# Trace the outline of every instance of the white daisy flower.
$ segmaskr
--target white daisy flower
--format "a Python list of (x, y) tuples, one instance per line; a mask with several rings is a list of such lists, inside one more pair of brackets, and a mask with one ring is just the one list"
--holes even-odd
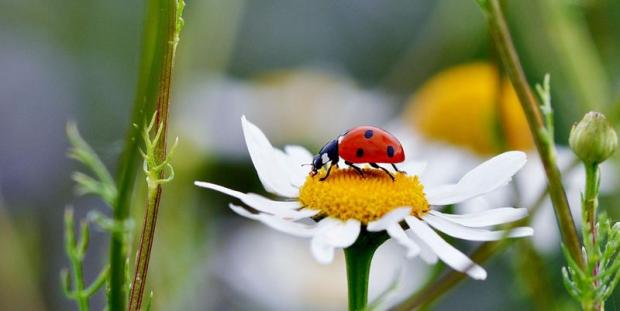
[(464, 215), (452, 215), (440, 212), (430, 207), (459, 203), (491, 192), (509, 183), (511, 179), (526, 163), (526, 155), (522, 152), (514, 151), (501, 154), (479, 165), (455, 183), (425, 188), (418, 177), (423, 172), (423, 165), (406, 163), (404, 168), (410, 174), (396, 173), (394, 181), (380, 170), (364, 168), (364, 177), (359, 176), (353, 169), (333, 169), (329, 178), (321, 182), (319, 174), (311, 177), (302, 164), (311, 163), (312, 154), (301, 146), (287, 146), (282, 150), (273, 147), (267, 138), (259, 128), (242, 117), (242, 126), (248, 150), (259, 177), (266, 190), (282, 198), (278, 201), (252, 193), (244, 193), (207, 182), (195, 181), (197, 186), (218, 191), (237, 198), (253, 210), (230, 203), (230, 208), (239, 215), (259, 221), (274, 229), (296, 236), (310, 239), (310, 249), (316, 260), (325, 264), (333, 261), (335, 249), (344, 249), (355, 243), (362, 230), (373, 232), (384, 231), (407, 250), (407, 257), (419, 256), (429, 264), (434, 264), (439, 259), (454, 269), (466, 273), (472, 278), (481, 280), (486, 278), (486, 271), (442, 238), (435, 230), (456, 238), (475, 241), (486, 241), (499, 240), (505, 237), (524, 237), (533, 235), (533, 229), (526, 227), (518, 227), (507, 232), (500, 230), (494, 231), (486, 227), (509, 223), (527, 216), (527, 210), (522, 208), (502, 207)]

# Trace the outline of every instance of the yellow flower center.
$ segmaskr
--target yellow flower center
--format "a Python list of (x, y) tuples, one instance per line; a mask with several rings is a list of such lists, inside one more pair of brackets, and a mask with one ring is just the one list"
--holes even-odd
[(402, 207), (411, 207), (411, 215), (422, 216), (430, 210), (423, 191), (423, 186), (419, 181), (417, 176), (411, 176), (401, 173), (396, 173), (394, 182), (383, 170), (363, 168), (364, 176), (360, 176), (353, 168), (339, 169), (334, 167), (326, 180), (320, 181), (321, 177), (325, 175), (325, 170), (314, 176), (308, 176), (300, 191), (299, 201), (305, 206), (312, 209), (317, 209), (321, 211), (320, 215), (333, 217), (343, 220), (356, 219), (365, 224), (378, 219), (394, 209)]
[(474, 63), (454, 67), (439, 73), (426, 82), (410, 100), (405, 117), (416, 129), (427, 137), (467, 148), (479, 154), (485, 155), (494, 154), (507, 149), (527, 151), (533, 149), (533, 142), (528, 128), (526, 119), (514, 90), (508, 80), (502, 80), (496, 68), (490, 64), (484, 63)]

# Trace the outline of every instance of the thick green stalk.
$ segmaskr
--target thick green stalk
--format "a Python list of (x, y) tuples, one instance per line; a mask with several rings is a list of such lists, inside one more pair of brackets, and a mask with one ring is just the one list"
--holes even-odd
[[(167, 55), (165, 51), (169, 48), (170, 32), (174, 32), (174, 28), (170, 29), (169, 19), (175, 18), (174, 8), (177, 6), (175, 1), (151, 0), (147, 2), (143, 36), (143, 43), (140, 68), (132, 115), (130, 121), (123, 151), (119, 163), (116, 182), (118, 191), (118, 195), (114, 208), (114, 222), (123, 224), (128, 219), (130, 212), (131, 196), (137, 172), (141, 162), (141, 158), (138, 149), (144, 121), (153, 113), (158, 102)], [(108, 297), (109, 310), (125, 310), (127, 301), (127, 286), (128, 282), (126, 276), (128, 248), (126, 244), (125, 233), (117, 230), (113, 231), (110, 246), (110, 291)], [(163, 117), (164, 113), (158, 116)]]
[(368, 301), (368, 285), (370, 269), (373, 256), (377, 248), (389, 237), (384, 233), (374, 233), (368, 232), (363, 228), (358, 238), (354, 244), (344, 250), (345, 254), (347, 269), (348, 292), (349, 308), (350, 311), (360, 311), (366, 308)]
[(561, 175), (556, 163), (554, 143), (545, 127), (545, 123), (540, 111), (540, 106), (530, 87), (517, 54), (498, 0), (478, 0), (485, 11), (489, 24), (490, 31), (503, 64), (511, 80), (524, 111), (544, 168), (548, 180), (550, 197), (553, 205), (563, 241), (573, 257), (581, 266), (585, 265), (581, 256), (581, 246), (562, 182)]

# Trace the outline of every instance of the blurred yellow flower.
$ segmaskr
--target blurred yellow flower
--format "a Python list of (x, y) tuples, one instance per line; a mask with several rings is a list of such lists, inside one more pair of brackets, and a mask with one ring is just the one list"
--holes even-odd
[(528, 151), (533, 149), (533, 143), (524, 114), (515, 93), (509, 80), (500, 78), (497, 68), (491, 64), (479, 62), (457, 66), (440, 72), (429, 80), (409, 99), (404, 116), (406, 122), (428, 138), (445, 142), (467, 148), (477, 154), (484, 155), (494, 154), (506, 150), (519, 150)]

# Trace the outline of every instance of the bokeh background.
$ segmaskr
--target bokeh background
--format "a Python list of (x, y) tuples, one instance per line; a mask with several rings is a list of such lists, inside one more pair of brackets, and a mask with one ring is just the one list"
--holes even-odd
[[(315, 1), (293, 0), (187, 0), (184, 29), (175, 64), (170, 135), (179, 136), (180, 144), (174, 160), (176, 180), (165, 187), (149, 276), (155, 310), (340, 310), (346, 307), (346, 282), (342, 255), (332, 265), (322, 266), (312, 260), (306, 241), (288, 237), (236, 216), (226, 208), (229, 198), (193, 187), (193, 179), (208, 180), (246, 192), (263, 193), (246, 151), (238, 118), (243, 114), (263, 129), (274, 145), (301, 144), (315, 151), (329, 139), (357, 124), (372, 124), (414, 132), (421, 116), (410, 117), (422, 99), (443, 98), (470, 89), (496, 89), (502, 73), (491, 68), (491, 80), (449, 79), (428, 91), (429, 81), (439, 73), (472, 62), (494, 68), (498, 60), (488, 36), (484, 18), (473, 0)], [(76, 121), (82, 134), (114, 173), (129, 118), (137, 78), (144, 8), (140, 1), (4, 0), (0, 2), (0, 310), (73, 310), (74, 304), (62, 295), (58, 272), (69, 264), (63, 249), (63, 209), (72, 205), (80, 218), (92, 210), (110, 212), (98, 198), (76, 196), (70, 174), (81, 168), (65, 156), (68, 146), (64, 130), (67, 121)], [(602, 111), (614, 122), (620, 119), (620, 2), (611, 0), (508, 0), (503, 2), (514, 39), (530, 82), (542, 81), (544, 74), (551, 73), (558, 145), (566, 145), (570, 125), (591, 109)], [(437, 310), (472, 310), (575, 309), (561, 285), (560, 270), (562, 260), (558, 243), (543, 250), (526, 245), (516, 245), (484, 265), (490, 270), (487, 282), (467, 280), (436, 304)], [(402, 290), (400, 299), (424, 283), (433, 268), (403, 260), (402, 251), (390, 244), (381, 248), (372, 268), (373, 298), (396, 280)], [(86, 279), (91, 280), (107, 259), (107, 234), (94, 230), (86, 262)], [(491, 97), (454, 97), (454, 111), (477, 111)], [(610, 181), (603, 199), (603, 207), (617, 220), (619, 190)], [(554, 218), (546, 218), (532, 239), (558, 234)], [(418, 143), (410, 155), (421, 160), (437, 158)], [(468, 158), (484, 159), (484, 151), (458, 146)], [(134, 211), (137, 229), (142, 221), (139, 190)], [(94, 309), (102, 309), (105, 300), (102, 293), (91, 302)], [(617, 293), (607, 306), (614, 311), (620, 303)], [(474, 117), (461, 122), (485, 129)], [(459, 249), (472, 250), (476, 245), (461, 243)], [(424, 90), (427, 97), (415, 97)]]

